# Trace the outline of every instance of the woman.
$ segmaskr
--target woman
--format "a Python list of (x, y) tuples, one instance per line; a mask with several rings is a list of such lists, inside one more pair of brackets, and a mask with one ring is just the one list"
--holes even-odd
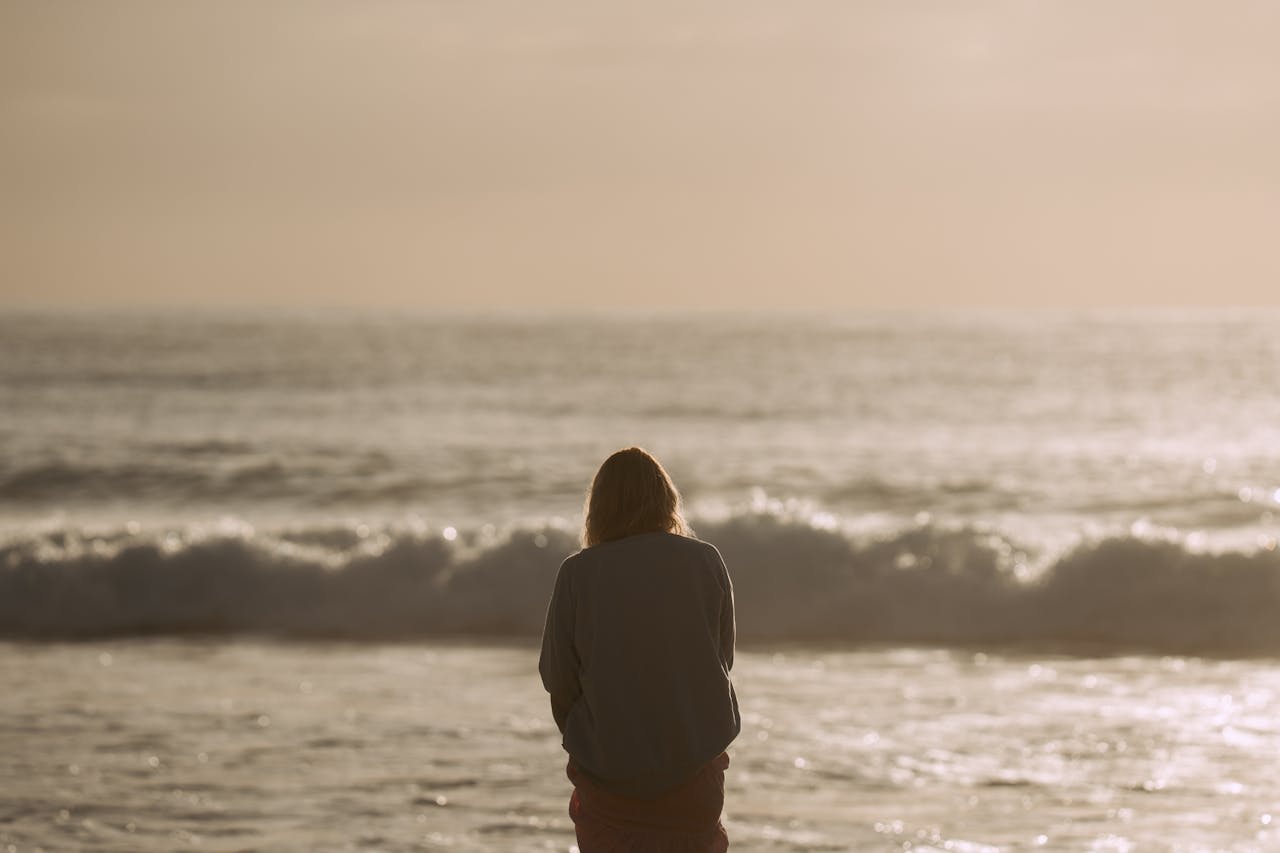
[(539, 668), (569, 758), (567, 772), (575, 787), (569, 807), (581, 853), (612, 851), (718, 852), (728, 850), (728, 837), (720, 820), (728, 746), (740, 731), (739, 709), (729, 674), (733, 662), (735, 631), (732, 586), (723, 561), (715, 547), (693, 538), (681, 514), (679, 494), (659, 462), (644, 450), (632, 446), (610, 455), (596, 474), (587, 501), (582, 550), (566, 559), (560, 568), (547, 615)]

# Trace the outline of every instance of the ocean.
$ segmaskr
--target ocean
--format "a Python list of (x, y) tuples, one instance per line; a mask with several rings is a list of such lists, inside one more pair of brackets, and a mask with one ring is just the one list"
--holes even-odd
[(1278, 850), (1280, 657), (1280, 313), (1164, 312), (1095, 314), (934, 314), (849, 317), (462, 317), (215, 314), (11, 314), (0, 316), (0, 676), (0, 850), (571, 850), (563, 756), (536, 673), (536, 642), (557, 565), (575, 549), (584, 492), (597, 465), (615, 448), (638, 443), (658, 455), (683, 491), (694, 531), (720, 548), (736, 584), (744, 731), (731, 752), (726, 819), (735, 850)]

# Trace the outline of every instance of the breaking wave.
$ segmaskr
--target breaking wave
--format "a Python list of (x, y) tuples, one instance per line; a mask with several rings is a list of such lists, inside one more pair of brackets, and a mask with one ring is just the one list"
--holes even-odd
[[(182, 504), (236, 501), (284, 502), (294, 506), (324, 507), (399, 502), (436, 494), (462, 492), (474, 486), (474, 479), (459, 472), (405, 473), (389, 455), (376, 451), (353, 453), (344, 449), (320, 447), (305, 453), (261, 453), (247, 444), (217, 440), (166, 445), (164, 450), (115, 461), (49, 459), (6, 467), (0, 459), (0, 505), (60, 507), (66, 503), (94, 504), (127, 500), (178, 503)], [(486, 473), (488, 487), (520, 487), (525, 479), (519, 472)]]
[[(1040, 648), (1087, 653), (1143, 652), (1227, 656), (1280, 655), (1280, 551), (1205, 552), (1172, 538), (1125, 535), (1088, 542), (1057, 556), (1035, 558), (999, 532), (928, 524), (862, 537), (770, 513), (750, 512), (698, 524), (699, 533), (721, 549), (735, 581), (740, 642), (894, 643), (1001, 648)], [(239, 521), (211, 526), (146, 532), (134, 526), (103, 532), (65, 529), (23, 534), (0, 544), (0, 637), (46, 640), (149, 634), (256, 634), (295, 638), (398, 639), (478, 636), (537, 637), (559, 561), (577, 547), (573, 531), (560, 527), (457, 531), (404, 525), (373, 529), (356, 523), (260, 532)]]

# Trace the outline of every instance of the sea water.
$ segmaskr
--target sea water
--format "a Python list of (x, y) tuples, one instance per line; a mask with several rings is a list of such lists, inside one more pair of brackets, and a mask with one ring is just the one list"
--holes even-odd
[(1276, 784), (1280, 473), (1280, 314), (906, 315), (850, 318), (496, 318), (9, 315), (0, 320), (0, 667), (0, 849), (215, 850), (570, 849), (562, 755), (535, 672), (535, 641), (557, 564), (573, 549), (585, 485), (607, 452), (633, 442), (657, 452), (685, 493), (694, 529), (721, 549), (737, 584), (744, 731), (733, 750), (726, 819), (736, 849), (1268, 849), (1280, 800)]
[[(534, 647), (472, 643), (310, 644), (231, 640), (125, 640), (0, 646), (0, 844), (2, 849), (157, 851), (569, 851), (573, 842), (562, 751), (537, 676)], [(734, 851), (1271, 850), (1280, 846), (1280, 785), (1274, 765), (1280, 750), (1280, 672), (1267, 662), (1170, 657), (1021, 656), (932, 649), (790, 649), (741, 652), (734, 671), (744, 710), (742, 733), (730, 751), (725, 818)]]

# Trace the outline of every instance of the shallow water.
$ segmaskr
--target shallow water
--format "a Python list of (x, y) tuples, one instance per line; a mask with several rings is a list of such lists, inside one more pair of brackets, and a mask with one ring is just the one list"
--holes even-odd
[[(75, 644), (5, 644), (0, 651), (0, 850), (230, 851), (571, 850), (563, 754), (535, 670), (535, 649), (509, 645), (304, 645), (249, 641), (132, 640)], [(890, 649), (843, 651), (799, 649), (741, 652), (735, 675), (744, 707), (744, 730), (731, 750), (726, 817), (734, 851), (819, 850), (1264, 850), (1280, 846), (1280, 782), (1273, 769), (1280, 746), (1280, 670), (1273, 662), (1134, 657), (1100, 659), (997, 656), (937, 650)]]

